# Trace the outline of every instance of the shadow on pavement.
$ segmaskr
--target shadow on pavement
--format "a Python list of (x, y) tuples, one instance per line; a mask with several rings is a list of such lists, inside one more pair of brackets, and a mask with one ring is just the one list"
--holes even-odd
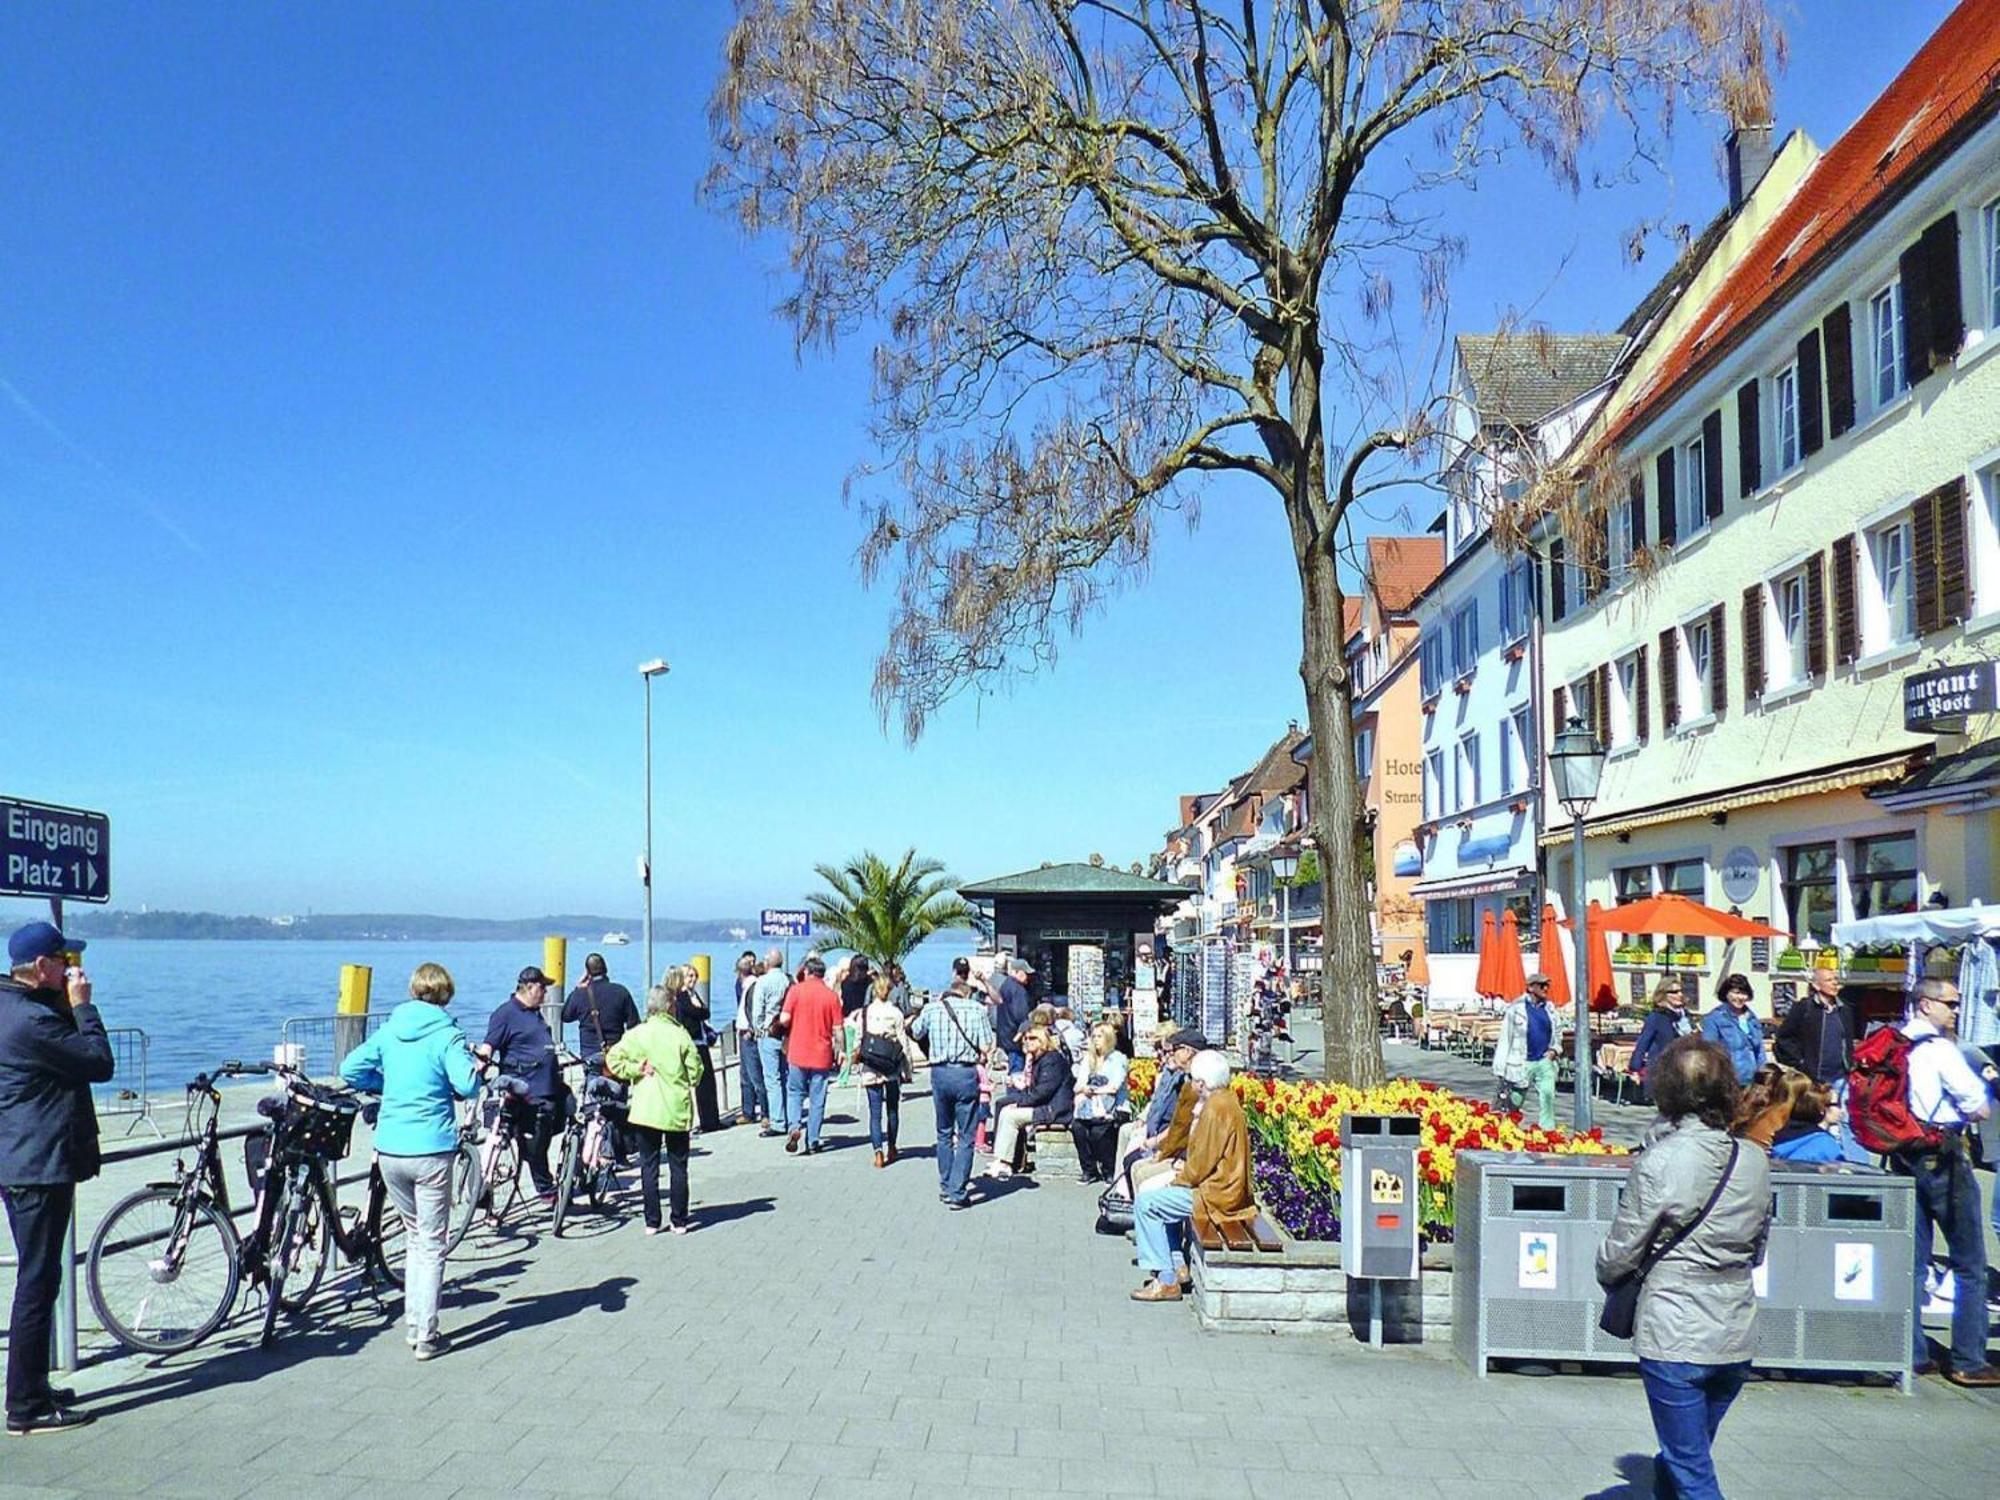
[(330, 1356), (350, 1354), (394, 1329), (394, 1318), (361, 1320), (345, 1309), (336, 1319), (318, 1319), (310, 1326), (281, 1333), (273, 1347), (264, 1350), (257, 1342), (260, 1324), (256, 1318), (238, 1322), (237, 1335), (217, 1353), (212, 1345), (175, 1355), (154, 1357), (144, 1368), (151, 1372), (146, 1378), (91, 1394), (88, 1405), (92, 1415), (101, 1418), (136, 1410), (160, 1402), (258, 1380), (302, 1362)]
[(454, 1334), (453, 1347), (466, 1351), (516, 1330), (564, 1320), (582, 1311), (593, 1309), (605, 1312), (621, 1312), (626, 1306), (628, 1289), (638, 1284), (632, 1275), (607, 1278), (594, 1286), (532, 1294), (514, 1299)]
[(1651, 1455), (1627, 1454), (1615, 1459), (1615, 1465), (1621, 1476), (1621, 1481), (1615, 1486), (1589, 1494), (1584, 1500), (1643, 1500), (1656, 1496), (1654, 1460)]
[(707, 1228), (775, 1210), (775, 1199), (766, 1195), (736, 1202), (702, 1206), (692, 1212), (691, 1216), (695, 1228)]

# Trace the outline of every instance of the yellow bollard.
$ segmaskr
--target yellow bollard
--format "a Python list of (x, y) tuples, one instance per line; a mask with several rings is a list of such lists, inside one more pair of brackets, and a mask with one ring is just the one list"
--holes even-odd
[(693, 987), (704, 1005), (708, 1004), (710, 995), (711, 959), (708, 954), (696, 954), (690, 958), (688, 965), (693, 977)]
[[(345, 1057), (365, 1040), (372, 979), (372, 968), (366, 965), (346, 964), (341, 969), (334, 1033), (332, 1062), (336, 1070)], [(294, 1065), (306, 1068), (305, 1059), (294, 1059)]]
[(546, 936), (544, 940), (541, 968), (551, 981), (551, 998), (559, 1002), (566, 991), (566, 938), (558, 936)]

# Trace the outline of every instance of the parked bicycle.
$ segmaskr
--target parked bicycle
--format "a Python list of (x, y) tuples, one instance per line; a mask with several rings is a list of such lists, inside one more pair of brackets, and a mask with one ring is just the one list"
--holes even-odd
[(460, 1142), (452, 1176), (453, 1210), (446, 1245), (447, 1257), (456, 1250), (483, 1212), (490, 1225), (500, 1226), (524, 1196), (521, 1183), (525, 1165), (520, 1138), (522, 1105), (530, 1092), (526, 1081), (500, 1074), (489, 1066), (481, 1071), (481, 1091), (468, 1105), (460, 1127)]
[(553, 1217), (553, 1234), (560, 1237), (577, 1194), (583, 1193), (593, 1210), (602, 1211), (616, 1187), (615, 1164), (615, 1132), (624, 1112), (625, 1088), (615, 1080), (592, 1068), (580, 1058), (566, 1052), (559, 1054), (562, 1065), (582, 1067), (584, 1075), (577, 1102), (562, 1131)]
[[(363, 1266), (371, 1283), (401, 1287), (405, 1231), (400, 1214), (388, 1200), (379, 1169), (371, 1165), (365, 1208), (336, 1212), (332, 1169), (346, 1153), (363, 1102), (352, 1091), (318, 1084), (283, 1065), (230, 1062), (189, 1082), (184, 1134), (196, 1141), (192, 1162), (176, 1156), (173, 1179), (138, 1190), (115, 1204), (94, 1233), (86, 1260), (89, 1296), (105, 1329), (126, 1346), (152, 1354), (193, 1348), (226, 1320), (246, 1280), (266, 1294), (261, 1342), (274, 1339), (278, 1313), (301, 1311), (322, 1282), (334, 1246), (348, 1262)], [(259, 1111), (271, 1122), (265, 1132), (246, 1141), (246, 1165), (251, 1166), (257, 1222), (246, 1237), (234, 1225), (219, 1141), (220, 1080), (255, 1075), (276, 1075), (285, 1085), (284, 1095), (259, 1101)]]

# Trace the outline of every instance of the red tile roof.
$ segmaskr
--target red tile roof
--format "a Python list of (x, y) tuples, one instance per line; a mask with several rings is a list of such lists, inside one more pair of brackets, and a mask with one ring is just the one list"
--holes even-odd
[(1810, 168), (1798, 187), (1701, 309), (1715, 312), (1691, 325), (1648, 380), (1647, 388), (1617, 423), (1609, 438), (1619, 441), (1654, 417), (1673, 395), (1779, 307), (1813, 272), (1884, 208), (1921, 180), (1928, 157), (2000, 104), (2000, 4), (1992, 0), (1963, 0), (1879, 97)]
[(1405, 613), (1441, 571), (1444, 563), (1444, 539), (1436, 536), (1371, 536), (1366, 540), (1370, 578), (1385, 615)]

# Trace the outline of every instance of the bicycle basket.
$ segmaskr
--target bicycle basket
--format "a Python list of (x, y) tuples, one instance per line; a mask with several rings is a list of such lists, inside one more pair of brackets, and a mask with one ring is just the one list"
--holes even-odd
[(290, 1158), (343, 1159), (349, 1152), (355, 1122), (361, 1108), (357, 1100), (341, 1097), (316, 1097), (294, 1090), (288, 1093), (281, 1133), (284, 1153)]

